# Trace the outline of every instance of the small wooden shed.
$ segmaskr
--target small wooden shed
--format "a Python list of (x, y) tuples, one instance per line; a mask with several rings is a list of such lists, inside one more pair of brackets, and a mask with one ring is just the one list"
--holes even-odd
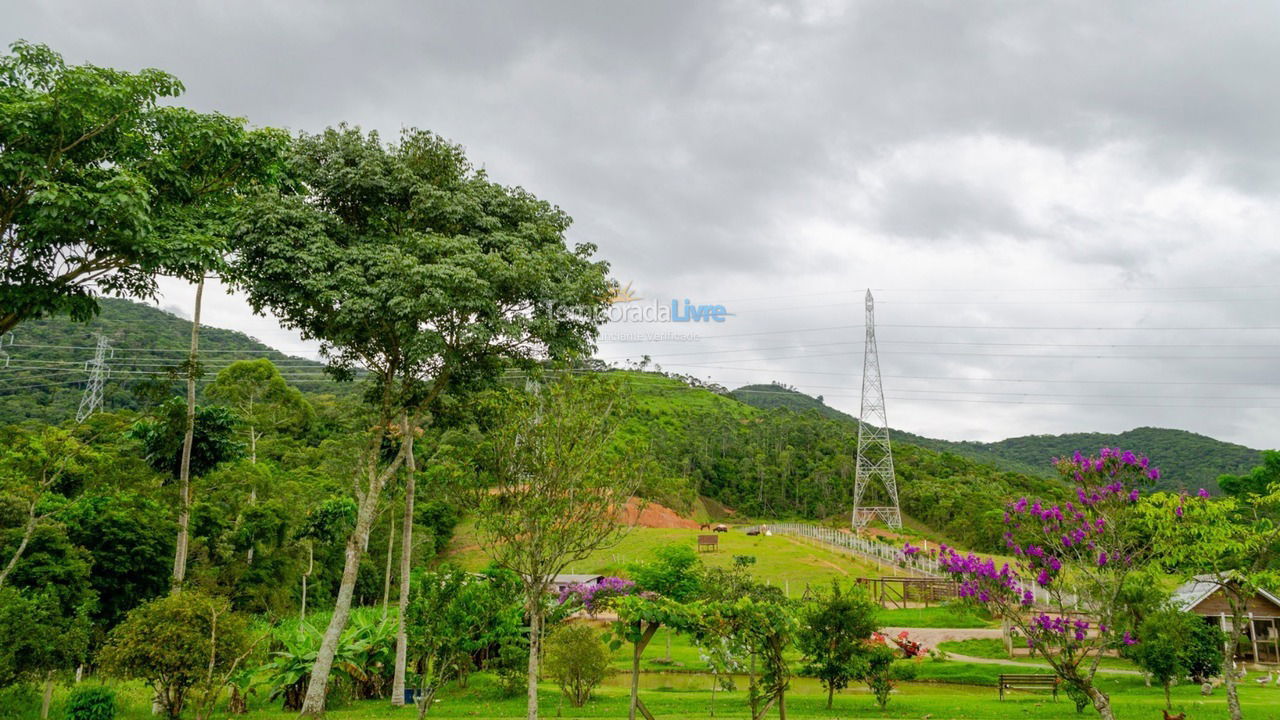
[[(1266, 665), (1280, 665), (1280, 596), (1260, 588), (1247, 599), (1248, 624), (1240, 643), (1235, 652), (1235, 659), (1245, 662)], [(1220, 581), (1214, 575), (1199, 575), (1181, 586), (1174, 592), (1173, 599), (1177, 606), (1215, 622), (1225, 631), (1231, 630), (1232, 614), (1226, 591)], [(1229, 585), (1234, 582), (1228, 578), (1224, 581)]]

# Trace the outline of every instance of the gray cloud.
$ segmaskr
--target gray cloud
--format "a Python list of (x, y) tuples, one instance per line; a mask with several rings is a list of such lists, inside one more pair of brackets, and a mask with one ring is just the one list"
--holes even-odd
[[(571, 239), (597, 243), (619, 277), (648, 297), (724, 301), (736, 315), (722, 326), (692, 328), (696, 341), (604, 342), (601, 356), (654, 358), (731, 385), (778, 378), (856, 412), (860, 346), (863, 287), (880, 287), (883, 361), (891, 400), (890, 419), (904, 428), (958, 438), (1164, 424), (1268, 446), (1279, 410), (1208, 407), (1251, 404), (1227, 396), (1280, 396), (1278, 386), (1108, 384), (1100, 381), (1277, 382), (1277, 361), (1066, 358), (1061, 355), (1280, 355), (1274, 348), (1080, 348), (1087, 344), (1280, 344), (1280, 332), (996, 330), (990, 326), (1143, 328), (1271, 325), (1280, 308), (1277, 275), (1280, 97), (1268, 88), (1280, 51), (1272, 37), (1280, 9), (1264, 3), (1218, 8), (1187, 3), (822, 2), (436, 3), (51, 1), (0, 8), (5, 35), (49, 43), (73, 60), (127, 68), (162, 66), (186, 81), (186, 103), (304, 132), (346, 120), (394, 136), (403, 126), (427, 127), (466, 145), (472, 158), (502, 182), (523, 185), (576, 217)], [(216, 293), (206, 316), (293, 349), (296, 338), (249, 314), (241, 299)], [(164, 303), (188, 304), (189, 290), (167, 282)], [(942, 376), (1029, 379), (1024, 383), (923, 379)], [(967, 325), (924, 330), (893, 325)], [(1139, 407), (1179, 402), (1200, 408)], [(1009, 346), (1015, 342), (1075, 347)]]

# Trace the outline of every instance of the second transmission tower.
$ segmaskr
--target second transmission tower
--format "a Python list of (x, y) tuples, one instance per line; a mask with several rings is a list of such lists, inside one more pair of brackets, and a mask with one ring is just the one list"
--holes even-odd
[[(852, 519), (853, 526), (860, 529), (878, 517), (890, 528), (901, 529), (902, 523), (888, 427), (875, 331), (874, 302), (870, 289), (864, 298), (866, 307), (864, 361)], [(863, 505), (868, 485), (879, 485), (887, 495), (879, 505)]]
[(100, 335), (95, 350), (94, 358), (85, 364), (85, 368), (89, 375), (76, 416), (77, 422), (82, 422), (91, 415), (102, 408), (104, 382), (110, 373), (106, 365), (106, 360), (114, 356), (114, 351), (110, 349), (107, 339)]

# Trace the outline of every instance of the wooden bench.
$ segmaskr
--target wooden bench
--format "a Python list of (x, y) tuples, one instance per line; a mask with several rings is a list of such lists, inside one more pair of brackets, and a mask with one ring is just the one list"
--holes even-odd
[(1006, 689), (1045, 690), (1051, 690), (1055, 701), (1057, 700), (1060, 678), (1054, 675), (1042, 674), (1000, 674), (999, 679), (999, 694), (1000, 700), (1004, 699)]
[(698, 549), (700, 552), (705, 550), (713, 552), (718, 549), (718, 535), (699, 535), (697, 541), (698, 545)]

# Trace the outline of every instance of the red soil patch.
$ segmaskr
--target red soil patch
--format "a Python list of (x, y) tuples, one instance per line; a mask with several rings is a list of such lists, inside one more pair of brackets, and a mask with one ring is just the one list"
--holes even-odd
[(646, 503), (642, 509), (637, 499), (633, 498), (628, 501), (623, 513), (622, 522), (643, 527), (658, 528), (669, 528), (698, 529), (700, 525), (696, 521), (683, 517), (669, 508), (653, 502)]

